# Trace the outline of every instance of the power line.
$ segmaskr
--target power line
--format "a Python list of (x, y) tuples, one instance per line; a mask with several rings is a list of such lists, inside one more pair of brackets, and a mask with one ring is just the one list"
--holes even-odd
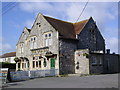
[(2, 7), (3, 10), (7, 7), (11, 6), (14, 2), (9, 2), (8, 4)]
[(19, 2), (14, 2), (16, 3), (12, 3), (14, 4), (9, 8), (3, 11), (2, 15), (6, 14), (6, 13), (16, 6), (18, 3)]
[(2, 8), (2, 13), (4, 13), (5, 12), (15, 4), (15, 2), (13, 3), (9, 3), (5, 6)]
[(85, 5), (82, 11), (77, 19), (75, 23), (78, 21), (85, 9), (89, 1), (90, 0), (88, 0)]

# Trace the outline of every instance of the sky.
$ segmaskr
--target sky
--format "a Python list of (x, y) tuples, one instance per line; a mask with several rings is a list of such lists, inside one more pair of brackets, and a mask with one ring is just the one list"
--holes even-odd
[[(62, 20), (71, 22), (75, 23), (80, 14), (86, 2), (16, 2), (18, 3), (12, 2), (2, 2), (2, 13), (3, 11), (2, 20), (2, 35), (0, 38), (0, 40), (2, 43), (0, 46), (2, 46), (2, 54), (5, 53), (16, 51), (16, 45), (22, 32), (25, 26), (26, 27), (31, 28), (31, 27), (33, 24), (38, 13), (43, 13), (41, 14), (45, 15)], [(95, 20), (98, 27), (105, 40), (106, 45), (106, 49), (111, 49), (111, 53), (113, 52), (118, 53), (118, 3), (116, 2), (89, 2), (82, 15), (79, 19), (78, 21), (88, 19), (92, 16), (94, 20)]]

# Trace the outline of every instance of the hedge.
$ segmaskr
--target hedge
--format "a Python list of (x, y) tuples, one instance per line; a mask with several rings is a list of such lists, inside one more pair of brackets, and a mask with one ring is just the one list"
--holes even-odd
[(0, 62), (0, 68), (7, 68), (12, 69), (16, 69), (16, 64), (14, 63)]

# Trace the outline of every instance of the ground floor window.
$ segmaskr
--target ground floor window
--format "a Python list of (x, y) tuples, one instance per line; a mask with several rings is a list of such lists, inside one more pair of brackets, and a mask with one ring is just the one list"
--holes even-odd
[(41, 61), (39, 61), (39, 66), (41, 69)]
[(35, 61), (33, 61), (33, 68), (35, 68)]
[(45, 68), (47, 65), (46, 59), (45, 58), (43, 63), (44, 65)]
[(38, 67), (38, 61), (36, 61), (36, 67)]
[(97, 60), (94, 58), (93, 60), (92, 58), (92, 63), (93, 65), (97, 64)]

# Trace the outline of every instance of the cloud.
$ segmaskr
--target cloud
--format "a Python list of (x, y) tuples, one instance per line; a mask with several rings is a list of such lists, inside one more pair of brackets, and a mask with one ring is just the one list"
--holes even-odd
[[(108, 24), (110, 21), (112, 24), (114, 23), (112, 22), (117, 20), (118, 12), (117, 7), (118, 7), (117, 3), (109, 2), (89, 2), (87, 6), (79, 20), (80, 21), (86, 19), (88, 19), (91, 15), (96, 22), (98, 27), (102, 34), (105, 38), (106, 40), (107, 48), (110, 48), (112, 52), (113, 51), (118, 51), (116, 47), (117, 47), (118, 43), (117, 42), (117, 27), (116, 25), (110, 25), (114, 28), (111, 28)], [(86, 2), (75, 2), (77, 3), (70, 2), (72, 3), (66, 2), (62, 3), (62, 2), (57, 3), (43, 2), (39, 2), (35, 3), (29, 2), (31, 3), (23, 2), (25, 3), (20, 3), (19, 9), (20, 8), (22, 10), (32, 14), (33, 13), (39, 13), (39, 12), (44, 14), (45, 15), (51, 16), (59, 19), (72, 22), (76, 22), (76, 21), (82, 10)], [(33, 23), (33, 20), (29, 20), (25, 23), (27, 27), (31, 27)], [(114, 34), (113, 32), (114, 29)]]
[[(97, 20), (97, 25), (99, 26), (101, 30), (104, 30), (105, 26), (105, 24), (106, 22), (111, 20), (115, 20), (116, 16), (115, 12), (114, 14), (113, 11), (117, 11), (117, 7), (116, 9), (115, 4), (109, 3), (88, 3), (88, 4), (82, 15), (79, 20), (80, 21), (86, 19), (88, 19), (91, 15), (96, 22)], [(80, 3), (82, 4), (78, 3), (72, 3), (68, 9), (67, 7), (66, 13), (69, 18), (67, 19), (70, 21), (75, 22), (82, 11), (85, 4), (86, 3)], [(111, 13), (110, 11), (111, 9)]]
[(12, 51), (13, 49), (10, 44), (6, 43), (2, 44), (4, 43), (0, 43), (0, 55), (3, 55), (1, 54), (6, 53)]
[(31, 28), (34, 22), (34, 20), (28, 20), (25, 22), (25, 26), (28, 28)]
[(5, 38), (4, 37), (0, 37), (0, 55), (1, 55), (8, 52), (15, 51), (14, 49), (10, 44), (5, 42)]
[(113, 37), (111, 38), (107, 38), (106, 42), (107, 46), (106, 47), (107, 49), (111, 49), (111, 52), (115, 52), (118, 53), (118, 38)]
[[(64, 17), (68, 18), (66, 20), (70, 21), (75, 22), (80, 14), (85, 4), (85, 2), (70, 3), (66, 2), (62, 3), (56, 3), (42, 2), (36, 3), (28, 2), (30, 3), (24, 2), (24, 3), (20, 3), (20, 6), (19, 6), (21, 10), (26, 11), (30, 13), (38, 13), (40, 12), (44, 14), (50, 15), (54, 17), (59, 17), (57, 18), (61, 17), (61, 19), (64, 19)], [(98, 22), (96, 23), (102, 24), (108, 20), (114, 20), (117, 14), (117, 3), (112, 3), (108, 2), (110, 3), (100, 2), (102, 3), (98, 2), (94, 3), (93, 2), (89, 2), (81, 17), (80, 16), (80, 20), (86, 19), (90, 17), (90, 16), (94, 16), (92, 17)]]

